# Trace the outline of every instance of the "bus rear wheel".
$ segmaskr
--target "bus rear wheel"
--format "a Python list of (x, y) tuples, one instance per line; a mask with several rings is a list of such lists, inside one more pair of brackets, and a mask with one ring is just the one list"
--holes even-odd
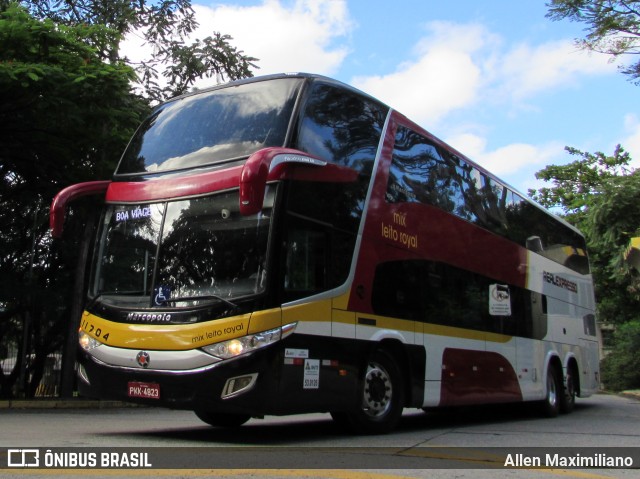
[(573, 411), (575, 406), (576, 392), (576, 381), (574, 378), (574, 367), (568, 367), (567, 374), (564, 388), (563, 393), (560, 397), (560, 412), (567, 414)]
[(196, 416), (204, 422), (212, 426), (217, 427), (232, 428), (241, 426), (248, 421), (251, 417), (250, 415), (217, 413), (208, 411), (197, 410), (195, 411)]
[(361, 380), (358, 407), (346, 413), (346, 418), (351, 429), (356, 433), (373, 434), (383, 434), (392, 430), (397, 424), (401, 416), (404, 405), (404, 387), (402, 375), (392, 356), (382, 350), (378, 350), (369, 358)]
[(547, 377), (545, 394), (545, 398), (541, 403), (541, 408), (542, 414), (546, 417), (556, 417), (560, 410), (560, 398), (563, 393), (563, 388), (559, 373), (557, 368), (550, 365), (547, 372)]

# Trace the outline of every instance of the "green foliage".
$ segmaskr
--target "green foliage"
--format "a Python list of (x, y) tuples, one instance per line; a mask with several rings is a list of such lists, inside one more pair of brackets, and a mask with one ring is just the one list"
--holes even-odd
[(617, 329), (614, 336), (615, 348), (610, 354), (605, 357), (601, 364), (601, 368), (602, 380), (607, 389), (614, 391), (636, 389), (640, 388), (640, 354), (637, 353), (640, 349), (640, 321), (633, 321), (620, 325)]
[[(252, 76), (251, 69), (256, 67), (255, 63), (257, 59), (246, 55), (232, 46), (230, 36), (215, 32), (203, 39), (187, 42), (187, 38), (198, 26), (190, 0), (113, 0), (100, 2), (95, 0), (33, 0), (24, 2), (37, 18), (50, 19), (60, 24), (77, 26), (86, 25), (99, 25), (108, 27), (112, 34), (108, 37), (86, 37), (99, 51), (101, 58), (114, 62), (123, 61), (134, 68), (144, 89), (145, 96), (154, 101), (162, 101), (188, 91), (197, 79), (215, 76), (221, 79), (234, 80)], [(142, 38), (151, 51), (150, 57), (135, 63), (121, 56), (119, 47), (126, 34), (133, 32)], [(169, 82), (161, 80), (162, 75)]]
[(599, 308), (602, 319), (614, 323), (621, 323), (640, 318), (640, 273), (631, 267), (624, 260), (624, 253), (632, 237), (640, 235), (640, 171), (632, 174), (611, 178), (604, 182), (596, 201), (594, 201), (584, 224), (588, 239), (595, 276), (599, 293)]
[[(0, 343), (22, 345), (21, 337), (28, 328), (27, 354), (34, 353), (31, 368), (32, 386), (39, 380), (37, 372), (46, 355), (59, 348), (68, 318), (68, 309), (78, 237), (82, 227), (78, 209), (69, 227), (69, 242), (53, 247), (48, 231), (48, 207), (54, 195), (61, 189), (71, 183), (110, 176), (125, 145), (148, 108), (146, 102), (131, 93), (130, 83), (134, 78), (134, 71), (122, 62), (104, 63), (94, 44), (86, 38), (108, 40), (114, 33), (101, 25), (62, 26), (50, 20), (38, 21), (23, 8), (13, 3), (0, 10), (0, 152), (0, 247), (0, 259)], [(16, 374), (0, 378), (0, 395), (9, 396)]]
[[(0, 117), (0, 130), (5, 137), (2, 168), (6, 171), (22, 177), (29, 170), (50, 182), (58, 180), (54, 187), (74, 181), (69, 174), (86, 177), (88, 172), (94, 175), (109, 175), (120, 151), (115, 150), (110, 164), (99, 164), (102, 159), (96, 155), (98, 149), (110, 150), (128, 140), (133, 125), (138, 121), (144, 103), (130, 95), (130, 83), (134, 78), (134, 71), (121, 62), (107, 63), (102, 61), (94, 47), (84, 42), (87, 37), (104, 38), (111, 33), (103, 26), (64, 27), (47, 20), (40, 22), (30, 17), (24, 9), (13, 6), (0, 15)], [(39, 157), (38, 168), (27, 168), (24, 160)], [(71, 147), (75, 151), (73, 156), (66, 155)], [(66, 164), (64, 169), (59, 168), (61, 160)]]
[[(566, 19), (586, 24), (586, 37), (576, 42), (582, 48), (611, 55), (615, 58), (625, 55), (637, 55), (640, 51), (640, 0), (553, 0), (547, 3), (549, 10), (547, 16), (554, 20), (561, 20)], [(623, 68), (623, 73), (628, 75), (636, 83), (640, 82), (640, 61), (637, 61)]]
[(223, 78), (227, 77), (233, 80), (253, 76), (249, 67), (255, 67), (255, 58), (245, 56), (228, 42), (232, 39), (229, 35), (214, 34), (201, 41), (197, 39), (190, 45), (185, 45), (180, 41), (171, 41), (166, 46), (166, 50), (162, 57), (158, 57), (158, 64), (167, 65), (162, 75), (169, 80), (169, 86), (160, 89), (156, 76), (150, 75), (151, 69), (142, 70), (149, 95), (156, 99), (168, 98), (186, 93), (198, 78), (208, 78), (212, 77)]
[(590, 153), (566, 146), (565, 150), (571, 155), (580, 158), (564, 165), (550, 165), (536, 173), (536, 178), (552, 183), (553, 187), (544, 187), (537, 190), (530, 189), (529, 194), (533, 199), (549, 209), (562, 209), (565, 219), (582, 229), (586, 217), (586, 213), (591, 203), (598, 198), (602, 187), (609, 179), (629, 174), (630, 170), (629, 163), (631, 159), (626, 151), (619, 144), (612, 155), (608, 156), (601, 152)]
[[(190, 0), (40, 0), (22, 1), (0, 0), (0, 222), (0, 317), (0, 346), (26, 346), (18, 352), (18, 359), (31, 358), (26, 395), (34, 394), (47, 354), (59, 350), (68, 324), (77, 251), (85, 220), (94, 216), (99, 205), (89, 202), (76, 205), (65, 228), (67, 236), (63, 242), (52, 242), (48, 229), (48, 208), (54, 195), (68, 184), (110, 177), (119, 158), (134, 130), (149, 110), (149, 104), (186, 92), (198, 78), (210, 76), (232, 79), (250, 76), (254, 59), (239, 52), (230, 43), (231, 37), (216, 33), (188, 45), (186, 38), (197, 26)], [(138, 65), (120, 55), (120, 44), (128, 32), (141, 36), (154, 53)], [(0, 396), (11, 396), (19, 365), (12, 372), (0, 371)], [(131, 86), (142, 83), (145, 99), (135, 94)], [(160, 82), (160, 71), (167, 78)]]

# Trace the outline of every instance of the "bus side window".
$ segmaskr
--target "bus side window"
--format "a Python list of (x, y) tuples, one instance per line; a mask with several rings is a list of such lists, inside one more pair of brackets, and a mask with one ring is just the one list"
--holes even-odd
[(333, 163), (353, 168), (366, 177), (370, 176), (388, 108), (377, 102), (356, 93), (317, 80), (311, 86), (307, 101), (303, 110), (297, 135), (293, 142), (293, 147)]
[(288, 293), (287, 296), (294, 295), (306, 296), (325, 289), (327, 261), (327, 244), (326, 235), (322, 231), (309, 228), (294, 228), (290, 230), (287, 247), (285, 274), (285, 289)]
[(426, 312), (421, 289), (424, 281), (424, 261), (397, 261), (382, 263), (377, 267), (374, 279), (372, 299), (372, 307), (376, 314), (424, 321)]
[(546, 295), (534, 292), (529, 292), (529, 299), (530, 311), (528, 311), (527, 320), (528, 325), (526, 333), (526, 336), (534, 339), (543, 339), (547, 334), (547, 300)]
[(285, 240), (285, 249), (283, 253), (283, 279), (284, 301), (290, 301), (331, 289), (343, 284), (348, 276), (355, 239), (355, 235), (313, 218), (301, 215), (290, 211), (288, 215)]
[(496, 280), (472, 272), (463, 270), (443, 263), (423, 260), (402, 260), (380, 263), (376, 268), (373, 285), (372, 307), (375, 314), (480, 331), (484, 331), (530, 338), (541, 339), (547, 334), (547, 313), (546, 296), (531, 292), (513, 285), (508, 286), (511, 314), (505, 315), (492, 314), (489, 301), (490, 287)]
[(450, 167), (449, 163), (442, 157), (439, 151), (431, 141), (407, 128), (400, 125), (397, 132), (389, 175), (386, 198), (389, 203), (408, 202), (416, 202), (438, 206), (448, 211), (453, 211), (454, 204), (449, 198), (449, 192), (451, 181), (448, 171)]

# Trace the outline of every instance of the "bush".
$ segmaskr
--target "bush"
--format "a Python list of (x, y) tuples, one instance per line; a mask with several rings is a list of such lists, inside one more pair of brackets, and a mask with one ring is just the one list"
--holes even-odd
[(601, 361), (601, 368), (602, 380), (606, 388), (613, 391), (617, 391), (635, 389), (640, 389), (640, 321), (636, 320), (619, 325), (614, 336), (613, 350)]

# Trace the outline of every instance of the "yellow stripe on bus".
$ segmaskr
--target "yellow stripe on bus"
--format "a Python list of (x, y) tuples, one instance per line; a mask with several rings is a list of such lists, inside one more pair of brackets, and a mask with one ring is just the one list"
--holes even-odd
[(324, 299), (288, 306), (282, 307), (283, 319), (283, 324), (299, 321), (322, 322), (331, 321), (332, 307), (332, 299)]
[(422, 332), (426, 334), (476, 340), (484, 340), (497, 343), (505, 343), (511, 340), (512, 336), (488, 332), (382, 316), (333, 309), (331, 298), (302, 304), (256, 312), (238, 316), (191, 324), (157, 324), (123, 323), (110, 321), (87, 312), (83, 315), (80, 329), (97, 340), (110, 346), (133, 349), (178, 350), (187, 350), (275, 328), (291, 322), (334, 322), (358, 326), (358, 318), (375, 321), (374, 329), (385, 329), (409, 332)]
[[(135, 349), (174, 350), (187, 350), (218, 342), (243, 336), (248, 333), (251, 315), (247, 314), (239, 316), (192, 324), (136, 324), (113, 322), (85, 312), (82, 317), (80, 329), (97, 340), (110, 346)], [(268, 324), (274, 324), (273, 318), (269, 318)]]

